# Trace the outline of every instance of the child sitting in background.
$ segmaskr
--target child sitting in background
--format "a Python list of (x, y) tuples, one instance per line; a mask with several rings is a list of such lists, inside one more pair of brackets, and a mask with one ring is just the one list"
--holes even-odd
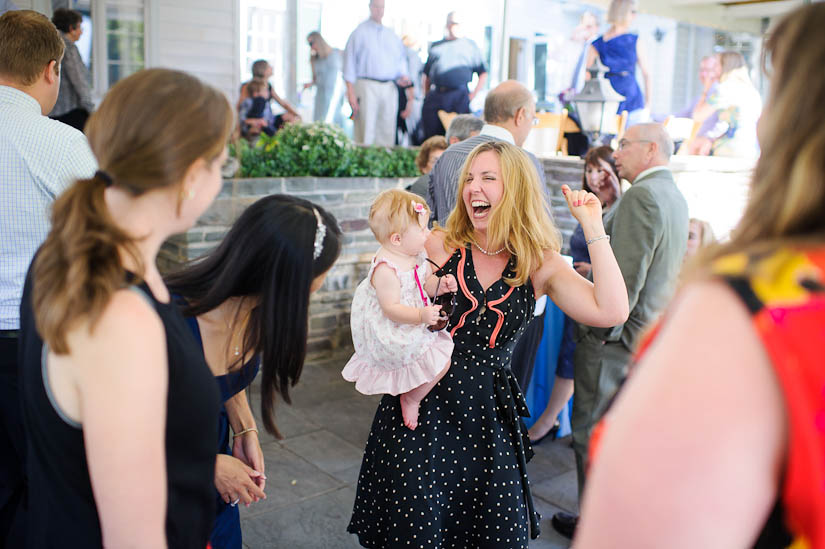
[(276, 118), (273, 114), (270, 105), (270, 97), (268, 87), (263, 81), (253, 79), (246, 86), (249, 97), (241, 103), (239, 117), (242, 122), (242, 134), (245, 136), (253, 136), (258, 135), (262, 132), (271, 137), (279, 128)]
[(452, 337), (444, 330), (429, 331), (427, 327), (437, 325), (443, 318), (440, 305), (432, 305), (428, 297), (458, 290), (454, 275), (447, 275), (441, 280), (434, 276), (424, 252), (428, 231), (429, 210), (419, 197), (407, 191), (395, 189), (382, 192), (370, 208), (369, 225), (381, 246), (375, 256), (368, 274), (355, 291), (351, 314), (351, 324), (355, 353), (341, 373), (346, 380), (356, 382), (356, 389), (363, 394), (384, 394), (399, 395), (404, 425), (413, 430), (418, 426), (418, 411), (420, 402), (448, 370), (453, 349)]

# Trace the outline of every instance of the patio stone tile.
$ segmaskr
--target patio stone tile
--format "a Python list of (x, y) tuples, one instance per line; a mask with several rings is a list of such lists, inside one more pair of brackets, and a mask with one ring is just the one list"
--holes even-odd
[(576, 469), (567, 472), (552, 478), (536, 483), (531, 483), (534, 498), (539, 498), (558, 507), (567, 512), (578, 512), (577, 476)]
[(531, 483), (537, 483), (575, 469), (575, 456), (573, 450), (569, 445), (570, 437), (566, 437), (558, 440), (544, 442), (534, 447), (535, 456), (528, 464), (528, 472)]
[(250, 517), (242, 517), (244, 544), (251, 549), (275, 548), (292, 549), (342, 549), (359, 547), (356, 536), (346, 533), (346, 527), (349, 521), (355, 496), (354, 489), (347, 487), (342, 487), (321, 496), (312, 498), (281, 509), (276, 512)]
[(282, 445), (294, 453), (302, 457), (320, 469), (332, 475), (354, 467), (360, 467), (363, 450), (358, 448), (326, 430), (317, 431), (285, 440)]
[(358, 394), (358, 396), (333, 402), (322, 402), (313, 407), (305, 409), (308, 419), (340, 437), (356, 447), (361, 448), (365, 447), (376, 409), (381, 396), (367, 396)]
[(271, 515), (277, 514), (281, 509), (330, 491), (342, 487), (343, 483), (332, 477), (306, 460), (285, 448), (278, 441), (262, 445), (267, 466), (266, 472), (267, 480), (265, 488), (267, 499), (253, 504), (248, 508), (242, 508), (242, 515), (248, 517), (266, 514)]

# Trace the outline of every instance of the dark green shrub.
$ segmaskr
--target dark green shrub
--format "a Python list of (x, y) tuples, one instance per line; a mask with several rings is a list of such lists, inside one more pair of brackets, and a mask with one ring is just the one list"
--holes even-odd
[(362, 147), (354, 145), (341, 129), (335, 126), (319, 122), (306, 124), (289, 124), (272, 137), (261, 136), (253, 147), (243, 142), (232, 152), (241, 159), (240, 177), (290, 177), (307, 176), (330, 177), (417, 177), (419, 173), (415, 164), (416, 149), (373, 147)]

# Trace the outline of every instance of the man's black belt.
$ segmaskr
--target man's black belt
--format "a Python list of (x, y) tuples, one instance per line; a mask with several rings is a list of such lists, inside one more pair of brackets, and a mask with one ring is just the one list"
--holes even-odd
[[(463, 88), (461, 87), (457, 87), (437, 86), (433, 86), (434, 90), (440, 93), (447, 93), (453, 91), (460, 90)], [(466, 84), (463, 89), (467, 90), (466, 89)]]
[(19, 338), (19, 330), (0, 330), (0, 338), (7, 339), (12, 339)]
[(394, 82), (394, 80), (390, 79), (378, 79), (366, 77), (360, 77), (357, 79), (366, 80), (367, 80), (380, 83)]

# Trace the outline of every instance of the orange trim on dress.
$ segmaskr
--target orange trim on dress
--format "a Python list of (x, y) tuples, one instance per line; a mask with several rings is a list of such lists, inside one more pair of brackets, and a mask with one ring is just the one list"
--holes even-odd
[(458, 283), (464, 295), (470, 300), (472, 304), (471, 308), (461, 315), (459, 322), (454, 326), (449, 335), (454, 336), (456, 331), (464, 325), (467, 316), (478, 307), (478, 301), (469, 291), (467, 287), (464, 275), (464, 268), (466, 260), (465, 251), (463, 247), (460, 251), (461, 257), (459, 261), (457, 269), (458, 275)]
[(504, 313), (498, 309), (494, 308), (494, 306), (506, 300), (510, 296), (514, 289), (515, 288), (511, 286), (507, 293), (501, 298), (487, 303), (488, 309), (493, 311), (497, 314), (498, 318), (490, 339), (489, 347), (494, 348), (496, 338), (504, 322)]
[(453, 249), (450, 253), (445, 261), (439, 266), (437, 270), (439, 270), (443, 269), (445, 265), (449, 262), (456, 250), (457, 249)]

